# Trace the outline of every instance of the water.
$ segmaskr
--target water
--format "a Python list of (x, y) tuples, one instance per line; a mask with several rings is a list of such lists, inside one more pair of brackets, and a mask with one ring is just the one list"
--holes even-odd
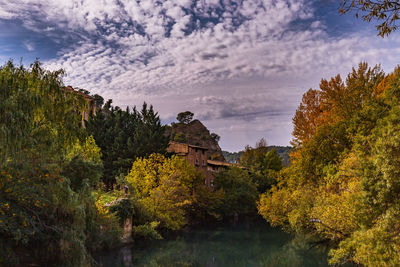
[(246, 224), (221, 226), (190, 230), (171, 240), (163, 240), (155, 242), (148, 246), (140, 247), (136, 244), (132, 246), (98, 256), (96, 259), (100, 266), (144, 266), (153, 267), (157, 266), (173, 267), (177, 266), (188, 267), (225, 267), (244, 266), (248, 267), (269, 266), (327, 266), (327, 252), (321, 248), (314, 248), (310, 249), (310, 245), (299, 239), (285, 233), (278, 229), (269, 227), (266, 223)]

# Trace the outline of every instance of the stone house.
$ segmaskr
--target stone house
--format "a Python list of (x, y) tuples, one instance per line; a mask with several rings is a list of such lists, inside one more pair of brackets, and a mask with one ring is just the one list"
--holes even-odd
[(208, 160), (208, 148), (200, 146), (193, 145), (185, 143), (179, 143), (174, 141), (170, 141), (167, 150), (167, 152), (173, 153), (184, 158), (199, 171), (204, 175), (205, 179), (204, 184), (209, 188), (213, 189), (214, 185), (214, 174), (233, 165), (232, 164), (220, 161)]
[(200, 172), (204, 175), (205, 179), (204, 184), (210, 187), (213, 183), (213, 178), (207, 170), (208, 148), (200, 146), (192, 145), (184, 143), (174, 142), (176, 141), (170, 141), (167, 150), (167, 152), (173, 153), (179, 156), (184, 158)]

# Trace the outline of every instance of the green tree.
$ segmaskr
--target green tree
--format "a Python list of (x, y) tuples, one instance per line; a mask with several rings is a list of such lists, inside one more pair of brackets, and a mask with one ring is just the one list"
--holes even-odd
[(190, 123), (193, 119), (194, 115), (193, 113), (189, 111), (184, 111), (186, 112), (182, 112), (177, 115), (177, 118), (178, 122), (183, 123), (181, 124), (186, 124)]
[[(107, 235), (108, 241), (113, 242), (118, 239), (119, 228), (115, 227), (113, 216), (104, 216), (99, 213), (90, 194), (90, 187), (74, 176), (63, 174), (66, 165), (70, 164), (72, 159), (78, 157), (85, 161), (79, 173), (80, 177), (92, 179), (92, 162), (95, 166), (100, 156), (92, 138), (85, 139), (85, 132), (81, 125), (81, 117), (77, 111), (82, 110), (86, 102), (80, 95), (66, 92), (62, 83), (62, 71), (45, 71), (36, 60), (28, 70), (22, 66), (16, 67), (11, 61), (0, 68), (0, 212), (0, 266), (39, 264), (44, 265), (54, 264), (58, 265), (75, 266), (87, 265), (91, 262), (90, 249), (101, 245)], [(71, 185), (76, 183), (74, 179), (78, 181), (75, 190), (71, 190)], [(25, 251), (22, 258), (21, 251)]]
[(92, 96), (94, 100), (94, 102), (97, 108), (101, 108), (103, 106), (104, 102), (104, 98), (101, 96), (97, 94), (96, 94)]
[(271, 187), (271, 185), (275, 183), (276, 177), (278, 173), (282, 168), (282, 160), (279, 155), (275, 149), (270, 150), (267, 146), (265, 139), (262, 139), (257, 142), (256, 147), (257, 148), (253, 148), (248, 145), (245, 150), (242, 154), (240, 160), (240, 164), (249, 170), (250, 175), (255, 183), (260, 194), (264, 192)]
[(99, 183), (101, 177), (103, 173), (103, 165), (102, 165), (100, 148), (96, 144), (93, 137), (91, 136), (86, 138), (85, 142), (80, 142), (78, 139), (75, 144), (70, 148), (65, 161), (62, 168), (62, 175), (70, 180), (71, 184), (70, 185), (72, 190), (76, 191), (80, 190), (85, 184), (89, 185), (94, 189)]
[(180, 132), (175, 135), (173, 140), (180, 143), (186, 143), (187, 140), (186, 137), (185, 133), (181, 132)]
[(221, 209), (222, 216), (226, 218), (233, 216), (240, 215), (247, 215), (256, 213), (256, 201), (258, 197), (258, 194), (256, 185), (251, 178), (247, 171), (236, 167), (232, 167), (227, 170), (215, 174), (215, 190), (223, 190), (224, 194), (224, 197)]
[(153, 153), (164, 153), (168, 143), (168, 137), (165, 136), (165, 126), (162, 125), (158, 114), (154, 111), (152, 106), (148, 107), (146, 103), (144, 103), (141, 111), (137, 111), (135, 106), (132, 111), (128, 108), (124, 111), (117, 107), (112, 107), (112, 102), (110, 99), (102, 108), (98, 110), (95, 116), (92, 114), (86, 124), (86, 128), (89, 134), (93, 135), (96, 142), (101, 149), (104, 172), (102, 180), (110, 190), (116, 182), (116, 178), (128, 173), (134, 160), (139, 157), (145, 157)]

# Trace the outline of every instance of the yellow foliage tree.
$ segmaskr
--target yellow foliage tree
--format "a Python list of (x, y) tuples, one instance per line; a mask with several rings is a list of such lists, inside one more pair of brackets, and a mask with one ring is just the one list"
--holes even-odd
[(160, 221), (162, 227), (173, 230), (179, 229), (187, 223), (187, 211), (193, 200), (195, 188), (203, 179), (200, 174), (196, 172), (195, 168), (189, 164), (186, 160), (174, 155), (172, 158), (167, 158), (159, 154), (153, 154), (146, 158), (139, 159), (134, 162), (131, 170), (126, 179), (133, 189), (134, 193), (147, 210), (151, 213), (155, 221)]

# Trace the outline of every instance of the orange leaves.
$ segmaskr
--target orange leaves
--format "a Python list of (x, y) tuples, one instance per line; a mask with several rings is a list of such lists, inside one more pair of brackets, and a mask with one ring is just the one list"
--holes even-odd
[(353, 69), (346, 79), (346, 84), (339, 75), (332, 77), (329, 81), (325, 79), (320, 80), (320, 90), (309, 89), (303, 96), (302, 101), (297, 110), (293, 119), (294, 128), (293, 133), (293, 139), (292, 143), (296, 148), (308, 142), (316, 133), (320, 126), (335, 123), (343, 120), (347, 120), (353, 116), (355, 112), (361, 109), (365, 103), (373, 99), (375, 95), (380, 95), (391, 82), (390, 75), (386, 78), (386, 82), (379, 87), (375, 86), (384, 78), (384, 74), (378, 65), (373, 68), (368, 67), (368, 63), (360, 63), (357, 69)]
[(314, 134), (318, 125), (318, 120), (322, 113), (320, 105), (320, 98), (321, 96), (319, 91), (310, 89), (303, 95), (302, 101), (293, 118), (293, 122), (294, 126), (293, 134), (294, 138), (292, 142), (294, 146), (299, 146), (303, 143), (308, 141)]

